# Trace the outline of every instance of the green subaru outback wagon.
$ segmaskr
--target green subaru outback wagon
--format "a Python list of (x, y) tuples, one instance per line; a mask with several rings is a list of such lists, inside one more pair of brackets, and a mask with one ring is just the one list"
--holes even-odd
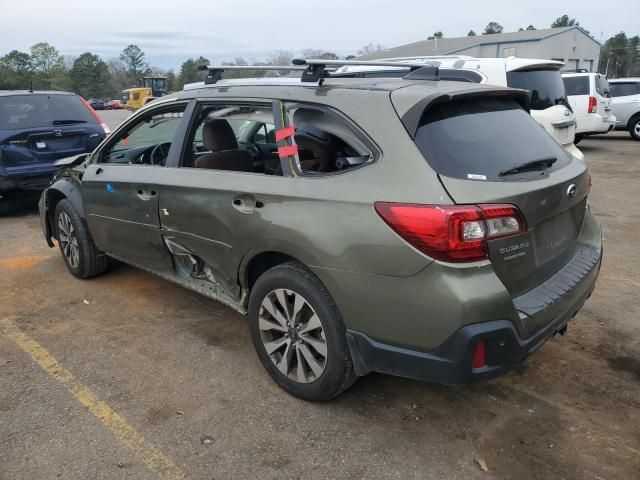
[(276, 382), (289, 393), (308, 400), (328, 400), (346, 389), (359, 377), (373, 371), (444, 384), (461, 384), (502, 374), (518, 364), (556, 333), (562, 333), (593, 291), (602, 256), (601, 229), (588, 208), (590, 176), (584, 163), (572, 157), (528, 115), (528, 91), (440, 80), (436, 68), (416, 65), (405, 78), (332, 78), (325, 61), (300, 61), (301, 78), (222, 80), (223, 67), (208, 67), (207, 80), (144, 106), (90, 154), (66, 160), (39, 202), (43, 228), (49, 246), (56, 240), (70, 273), (84, 279), (106, 272), (111, 257), (149, 271), (223, 303), (248, 316), (251, 335), (259, 359)]

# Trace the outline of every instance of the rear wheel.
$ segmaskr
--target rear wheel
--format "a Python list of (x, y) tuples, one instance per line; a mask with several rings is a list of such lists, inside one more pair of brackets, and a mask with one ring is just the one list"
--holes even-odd
[(629, 124), (629, 131), (632, 137), (636, 140), (640, 140), (640, 115), (636, 115), (636, 116), (632, 118)]
[(90, 236), (85, 223), (67, 199), (62, 199), (56, 206), (54, 217), (59, 247), (68, 270), (75, 276), (82, 279), (90, 278), (104, 273), (108, 267), (108, 257), (97, 249)]
[(290, 394), (309, 401), (324, 401), (335, 397), (351, 385), (356, 378), (346, 340), (346, 330), (339, 311), (328, 291), (312, 273), (297, 263), (287, 263), (272, 268), (259, 277), (251, 293), (249, 304), (249, 324), (253, 343), (262, 364), (276, 382)]

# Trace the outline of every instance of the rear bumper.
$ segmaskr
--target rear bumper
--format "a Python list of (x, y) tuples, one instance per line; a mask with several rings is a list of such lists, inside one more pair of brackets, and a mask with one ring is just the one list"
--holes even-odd
[[(528, 300), (531, 308), (553, 308), (554, 318), (530, 337), (522, 339), (512, 321), (500, 320), (474, 324), (461, 327), (436, 349), (429, 352), (422, 352), (381, 343), (359, 332), (348, 330), (347, 338), (356, 373), (361, 376), (371, 372), (384, 373), (418, 380), (446, 384), (465, 384), (476, 380), (496, 377), (511, 370), (539, 348), (551, 337), (566, 330), (569, 320), (575, 316), (594, 289), (601, 263), (602, 250), (595, 250), (591, 253), (593, 261), (585, 262), (582, 257), (577, 265), (572, 262), (545, 283), (542, 291), (533, 292)], [(485, 340), (487, 365), (476, 369), (472, 368), (474, 348), (480, 340)], [(526, 294), (519, 299), (526, 300)]]
[(0, 194), (18, 190), (42, 190), (48, 186), (56, 169), (53, 169), (49, 172), (44, 174), (40, 173), (37, 175), (21, 176), (0, 176)]
[(582, 117), (577, 120), (576, 134), (586, 135), (591, 134), (605, 133), (610, 131), (615, 128), (616, 122), (616, 117), (612, 115), (607, 117), (597, 114), (589, 114), (585, 117)]

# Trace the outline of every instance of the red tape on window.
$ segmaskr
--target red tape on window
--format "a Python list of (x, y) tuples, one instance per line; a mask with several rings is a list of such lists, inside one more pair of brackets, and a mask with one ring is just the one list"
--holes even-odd
[(291, 146), (279, 147), (278, 149), (278, 153), (280, 158), (284, 158), (298, 154), (298, 149), (297, 145), (289, 145)]
[(291, 126), (279, 130), (275, 132), (275, 137), (276, 141), (280, 141), (286, 138), (292, 137), (295, 133), (295, 127)]

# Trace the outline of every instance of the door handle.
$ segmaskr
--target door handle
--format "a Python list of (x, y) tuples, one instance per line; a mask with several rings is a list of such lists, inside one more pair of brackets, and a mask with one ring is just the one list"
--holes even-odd
[(95, 174), (98, 175), (102, 174), (104, 170), (102, 169), (104, 168), (98, 167), (96, 170)]
[(233, 207), (237, 210), (243, 213), (251, 213), (257, 209), (264, 207), (264, 203), (255, 199), (252, 195), (244, 194), (240, 194), (233, 198), (232, 203)]
[(157, 195), (157, 192), (154, 190), (138, 189), (137, 192), (136, 196), (142, 200), (147, 201), (148, 201)]

